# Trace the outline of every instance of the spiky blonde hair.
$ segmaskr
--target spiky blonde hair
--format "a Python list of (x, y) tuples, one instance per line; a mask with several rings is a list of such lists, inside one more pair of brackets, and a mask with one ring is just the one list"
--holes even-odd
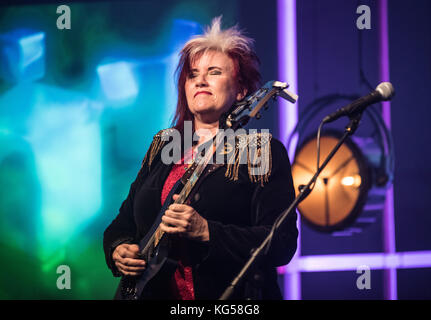
[(240, 90), (245, 90), (247, 95), (252, 93), (257, 90), (260, 84), (261, 78), (259, 67), (260, 62), (253, 48), (254, 40), (244, 35), (239, 29), (237, 25), (225, 30), (221, 30), (221, 25), (222, 15), (212, 20), (211, 26), (207, 27), (203, 35), (198, 35), (194, 37), (186, 43), (180, 53), (180, 59), (176, 70), (177, 78), (178, 99), (176, 112), (174, 118), (173, 125), (182, 133), (184, 121), (189, 120), (193, 120), (193, 116), (188, 108), (185, 92), (185, 85), (186, 79), (190, 72), (191, 63), (193, 62), (206, 52), (212, 50), (222, 52), (229, 56), (233, 61), (236, 77)]
[(186, 43), (182, 51), (188, 54), (190, 59), (193, 60), (195, 56), (208, 50), (214, 50), (226, 53), (236, 50), (242, 52), (252, 52), (254, 40), (242, 34), (237, 25), (225, 30), (221, 30), (221, 24), (222, 16), (218, 16), (212, 20), (211, 26), (207, 27), (203, 35), (199, 35), (194, 37)]

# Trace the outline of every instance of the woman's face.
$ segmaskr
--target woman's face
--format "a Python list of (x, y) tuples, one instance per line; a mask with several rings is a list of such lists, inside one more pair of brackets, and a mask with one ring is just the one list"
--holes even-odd
[(246, 92), (239, 92), (239, 87), (236, 78), (233, 60), (224, 53), (216, 51), (208, 51), (191, 64), (190, 73), (187, 78), (185, 84), (185, 89), (186, 97), (189, 109), (195, 118), (203, 122), (210, 123), (217, 122), (222, 113), (232, 106), (234, 102), (239, 101), (245, 96)]

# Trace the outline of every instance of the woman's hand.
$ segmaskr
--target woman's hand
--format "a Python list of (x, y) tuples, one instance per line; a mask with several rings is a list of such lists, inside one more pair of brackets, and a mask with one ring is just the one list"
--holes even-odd
[(138, 259), (139, 246), (135, 244), (119, 244), (115, 249), (113, 253), (112, 257), (118, 270), (124, 275), (131, 276), (136, 276), (141, 274), (145, 269), (146, 263), (143, 259)]
[[(171, 204), (165, 212), (160, 225), (160, 229), (169, 234), (176, 234), (191, 239), (201, 241), (209, 241), (209, 232), (207, 220), (201, 216), (190, 206), (183, 204)], [(176, 193), (173, 197), (174, 202), (178, 197)]]

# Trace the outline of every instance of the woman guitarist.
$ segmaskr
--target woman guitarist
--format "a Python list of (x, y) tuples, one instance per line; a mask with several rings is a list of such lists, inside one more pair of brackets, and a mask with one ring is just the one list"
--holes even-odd
[[(234, 104), (258, 89), (260, 80), (259, 61), (252, 48), (252, 40), (246, 37), (235, 27), (222, 31), (220, 27), (220, 18), (216, 18), (204, 34), (187, 42), (181, 52), (178, 68), (178, 101), (173, 128), (163, 130), (156, 135), (146, 155), (136, 179), (131, 185), (129, 194), (123, 203), (117, 216), (104, 232), (104, 248), (107, 264), (115, 276), (136, 277), (146, 270), (147, 264), (140, 256), (138, 243), (148, 232), (173, 186), (183, 175), (190, 165), (189, 158), (197, 154), (196, 150), (217, 133), (220, 127), (220, 119)], [(170, 255), (178, 262), (171, 273), (160, 272), (149, 281), (140, 299), (218, 299), (248, 259), (252, 249), (257, 247), (267, 235), (279, 214), (288, 207), (295, 197), (288, 155), (282, 143), (273, 138), (266, 139), (260, 139), (257, 145), (258, 153), (267, 156), (270, 162), (268, 168), (260, 174), (250, 174), (250, 161), (243, 163), (234, 162), (214, 167), (201, 177), (199, 186), (186, 203), (172, 203), (164, 213), (159, 229), (170, 237), (172, 245)], [(234, 292), (233, 299), (282, 299), (278, 285), (276, 267), (288, 263), (296, 251), (297, 241), (296, 214), (291, 214), (275, 235), (268, 253), (253, 271), (253, 280), (243, 282)], [(198, 134), (199, 140), (189, 149), (181, 153), (181, 160), (176, 163), (165, 163), (163, 149), (169, 142), (162, 140), (163, 135), (176, 130), (185, 141), (185, 124), (190, 121), (193, 132)], [(225, 153), (234, 152), (236, 146), (224, 149)], [(177, 200), (179, 194), (174, 194), (173, 201)], [(122, 295), (117, 291), (117, 299)]]

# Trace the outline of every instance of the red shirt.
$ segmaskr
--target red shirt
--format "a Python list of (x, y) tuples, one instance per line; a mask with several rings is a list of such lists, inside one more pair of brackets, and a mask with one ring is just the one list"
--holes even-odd
[[(188, 260), (187, 248), (181, 238), (176, 242), (179, 259), (177, 268), (171, 282), (171, 288), (176, 299), (181, 300), (195, 300), (192, 271), (192, 268)], [(180, 163), (174, 164), (169, 175), (164, 184), (161, 195), (161, 200), (162, 206), (175, 183), (181, 178), (188, 167), (184, 164), (184, 160), (182, 157)]]

